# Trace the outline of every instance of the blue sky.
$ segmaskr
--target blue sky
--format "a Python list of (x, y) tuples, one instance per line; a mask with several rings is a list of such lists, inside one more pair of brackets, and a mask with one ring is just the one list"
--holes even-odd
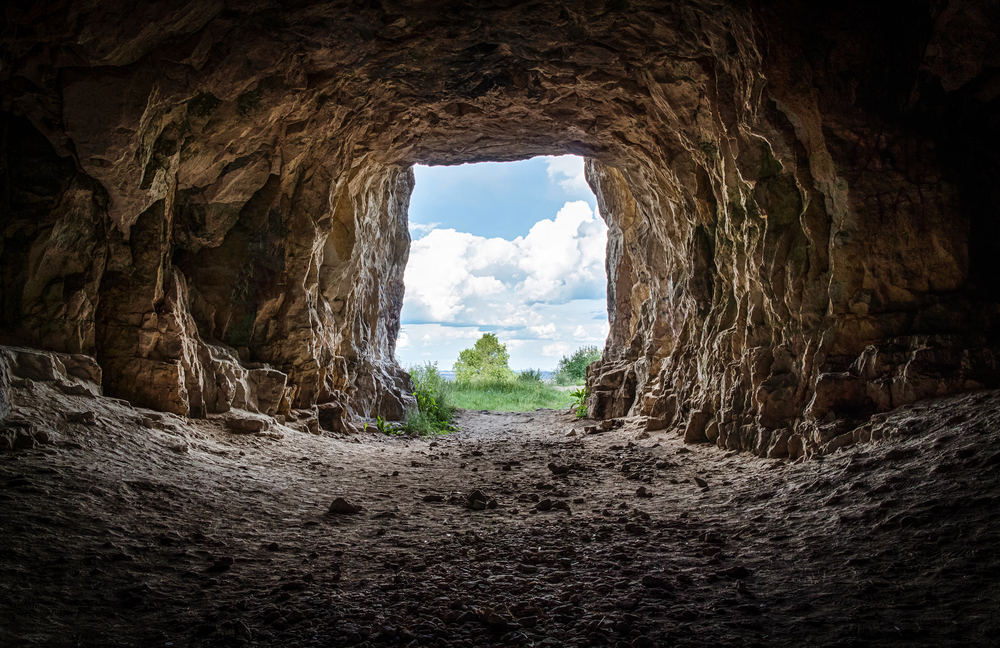
[(607, 332), (605, 254), (607, 228), (596, 210), (596, 201), (584, 179), (582, 157), (538, 157), (520, 162), (431, 167), (415, 166), (416, 183), (409, 210), (412, 244), (404, 281), (406, 286), (396, 358), (405, 366), (437, 361), (439, 369), (450, 370), (460, 351), (472, 345), (483, 333), (494, 332), (509, 348), (512, 369), (554, 369), (559, 359), (582, 345), (603, 345)]

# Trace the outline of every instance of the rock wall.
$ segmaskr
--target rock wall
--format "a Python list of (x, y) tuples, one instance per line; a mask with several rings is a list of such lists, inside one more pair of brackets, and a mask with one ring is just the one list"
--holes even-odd
[(119, 3), (66, 1), (6, 9), (0, 96), (3, 223), (1, 341), (97, 357), (106, 393), (193, 417), (238, 406), (269, 413), (327, 403), (322, 419), (341, 427), (358, 415), (400, 416), (412, 403), (409, 379), (393, 360), (408, 243), (406, 213), (415, 161), (447, 164), (570, 152), (588, 157), (587, 173), (610, 228), (608, 263), (611, 331), (602, 361), (591, 367), (589, 410), (594, 417), (647, 416), (650, 428), (675, 427), (688, 438), (780, 457), (822, 447), (844, 418), (996, 381), (998, 258), (998, 46), (996, 1), (838, 3), (828, 6), (790, 0), (731, 1), (512, 3), (315, 3), (291, 9), (275, 2), (135, 3), (124, 13)]
[[(765, 43), (757, 86), (740, 85), (747, 78), (718, 64), (696, 92), (709, 119), (662, 165), (627, 164), (614, 168), (593, 159), (586, 169), (610, 228), (608, 267), (611, 332), (603, 360), (589, 369), (590, 413), (598, 417), (645, 415), (650, 429), (676, 427), (689, 442), (706, 441), (775, 458), (825, 450), (850, 419), (931, 397), (997, 383), (998, 328), (995, 217), (1000, 201), (982, 186), (984, 169), (996, 171), (997, 115), (999, 44), (990, 27), (999, 16), (997, 3), (951, 3), (935, 9), (894, 4), (809, 7), (793, 2), (775, 2), (756, 7), (757, 44)], [(984, 165), (971, 170), (970, 158)]]

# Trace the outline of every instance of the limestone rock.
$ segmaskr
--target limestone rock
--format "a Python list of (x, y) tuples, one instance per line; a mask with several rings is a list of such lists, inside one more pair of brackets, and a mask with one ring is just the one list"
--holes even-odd
[[(991, 189), (1000, 170), (1000, 134), (995, 127), (995, 29), (1000, 13), (994, 0), (941, 3), (919, 0), (902, 16), (861, 3), (737, 2), (467, 3), (443, 10), (427, 4), (288, 3), (144, 3), (122, 16), (113, 0), (66, 0), (50, 11), (13, 6), (4, 17), (0, 105), (6, 135), (0, 154), (3, 238), (0, 248), (0, 342), (97, 358), (99, 378), (17, 359), (24, 380), (96, 385), (137, 405), (194, 417), (237, 409), (269, 415), (322, 405), (320, 426), (344, 432), (364, 417), (402, 418), (415, 405), (410, 379), (394, 359), (409, 242), (407, 212), (415, 162), (450, 164), (569, 152), (587, 156), (586, 174), (608, 226), (608, 340), (601, 360), (588, 368), (588, 416), (597, 419), (645, 416), (647, 430), (672, 429), (686, 439), (771, 456), (801, 448), (784, 430), (813, 444), (811, 427), (867, 410), (885, 410), (931, 396), (998, 384), (999, 194)], [(14, 383), (0, 376), (0, 416)]]
[(231, 417), (226, 419), (225, 424), (226, 428), (236, 433), (245, 434), (254, 434), (266, 432), (271, 428), (270, 421), (260, 418)]
[(361, 512), (363, 508), (362, 506), (352, 503), (343, 498), (337, 497), (330, 506), (328, 513), (336, 515), (339, 514), (355, 514)]

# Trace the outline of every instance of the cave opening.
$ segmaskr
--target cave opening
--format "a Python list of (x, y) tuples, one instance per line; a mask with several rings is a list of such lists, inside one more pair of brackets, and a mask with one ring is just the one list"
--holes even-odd
[[(0, 643), (16, 645), (335, 646), (623, 645), (636, 647), (722, 645), (992, 645), (997, 634), (1000, 431), (1000, 310), (997, 301), (1000, 4), (993, 0), (808, 3), (802, 0), (568, 0), (558, 3), (232, 2), (133, 3), (125, 13), (113, 0), (61, 0), (5, 9), (0, 72), (0, 330)], [(585, 423), (570, 412), (464, 413), (460, 429), (443, 437), (398, 438), (361, 428), (364, 417), (398, 418), (413, 402), (412, 385), (397, 359), (415, 165), (519, 160), (558, 153), (581, 155), (606, 229), (608, 337), (588, 379)]]
[(607, 330), (605, 254), (607, 227), (597, 211), (597, 202), (584, 177), (584, 160), (576, 156), (544, 156), (516, 162), (471, 164), (456, 166), (414, 166), (415, 184), (409, 205), (410, 252), (404, 277), (405, 291), (395, 355), (404, 367), (436, 362), (447, 377), (459, 352), (487, 332), (497, 333), (510, 354), (510, 367), (515, 371), (534, 369), (550, 375), (558, 360), (582, 345), (603, 345)]

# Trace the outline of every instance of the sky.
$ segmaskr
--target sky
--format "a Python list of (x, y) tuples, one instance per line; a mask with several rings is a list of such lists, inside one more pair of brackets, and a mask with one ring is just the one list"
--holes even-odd
[(471, 346), (485, 333), (495, 333), (508, 348), (511, 369), (554, 370), (560, 358), (585, 345), (603, 346), (607, 333), (605, 250), (608, 229), (597, 211), (596, 200), (584, 178), (583, 158), (562, 155), (509, 163), (485, 163), (456, 166), (414, 166), (416, 183), (408, 211), (412, 243), (404, 280), (406, 286), (396, 356), (404, 367), (435, 361), (441, 370), (451, 370), (460, 351)]

